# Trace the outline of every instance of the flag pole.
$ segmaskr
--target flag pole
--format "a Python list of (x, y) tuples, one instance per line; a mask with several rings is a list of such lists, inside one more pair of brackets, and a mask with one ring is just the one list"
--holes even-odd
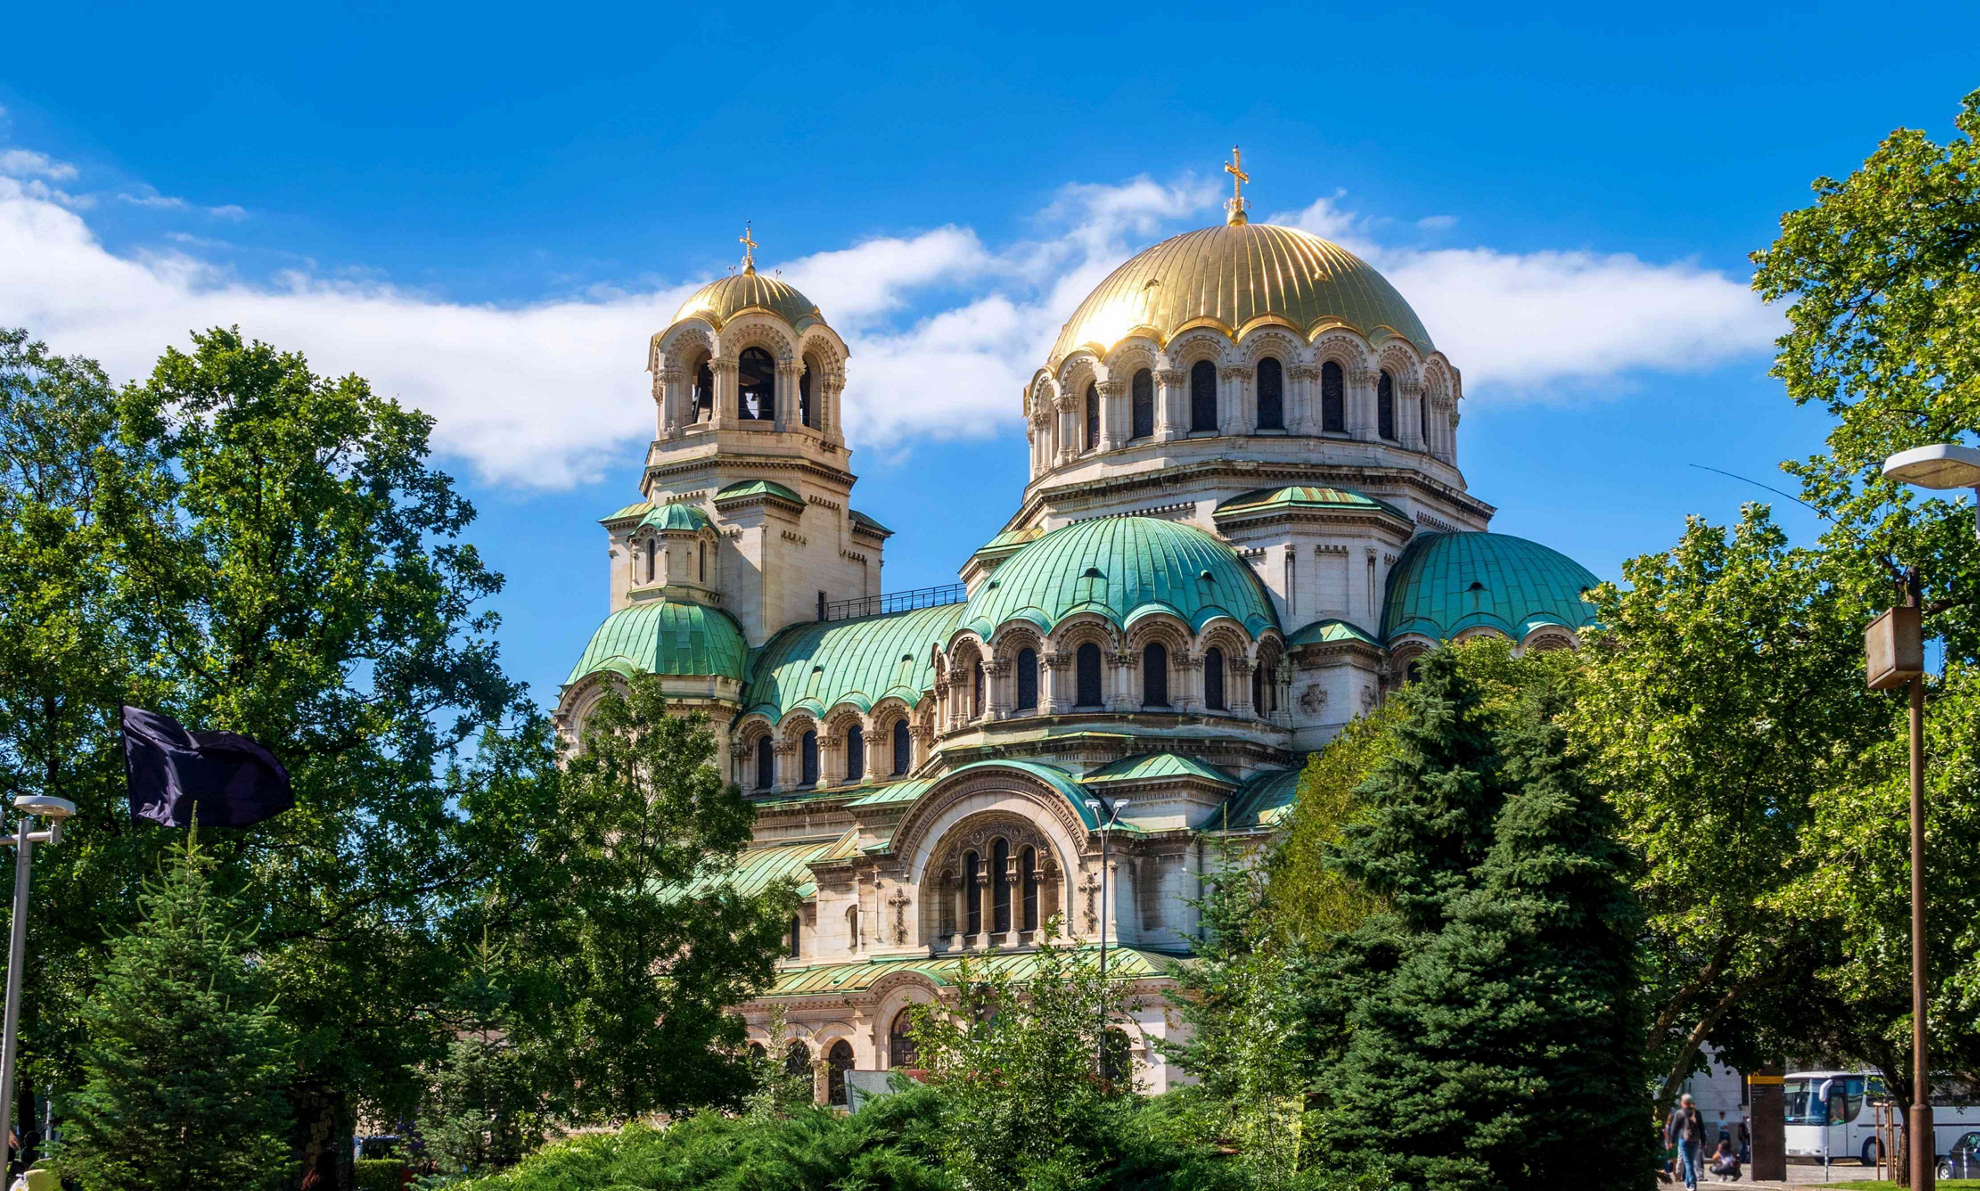
[[(10, 1168), (14, 1147), (9, 1144), (13, 1134), (12, 1108), (17, 1064), (17, 1036), (25, 946), (33, 844), (41, 841), (53, 845), (59, 841), (61, 822), (75, 813), (74, 805), (66, 800), (48, 796), (23, 795), (14, 801), (19, 815), (15, 834), (0, 841), (17, 847), (16, 873), (5, 992), (4, 1022), (0, 1024), (0, 1148), (6, 1148)], [(46, 831), (34, 831), (36, 816), (46, 817), (51, 824)]]

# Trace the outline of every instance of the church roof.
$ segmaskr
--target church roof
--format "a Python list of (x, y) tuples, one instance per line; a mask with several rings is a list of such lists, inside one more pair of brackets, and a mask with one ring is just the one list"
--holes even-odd
[(1158, 752), (1135, 755), (1110, 763), (1083, 776), (1080, 780), (1083, 784), (1106, 784), (1181, 777), (1193, 777), (1232, 787), (1239, 783), (1229, 774), (1215, 766), (1171, 752)]
[[(884, 976), (905, 971), (924, 977), (940, 988), (954, 984), (960, 976), (961, 956), (910, 956), (785, 968), (779, 972), (767, 996), (839, 995), (866, 990)], [(1107, 971), (1109, 979), (1132, 980), (1165, 976), (1187, 956), (1113, 944), (1107, 948)], [(1037, 972), (1035, 953), (994, 953), (973, 955), (970, 960), (973, 973), (1003, 972), (1016, 983), (1023, 983)], [(1098, 954), (1097, 944), (1069, 947), (1085, 956)]]
[(1219, 504), (1212, 515), (1218, 519), (1277, 512), (1293, 509), (1323, 509), (1348, 512), (1361, 511), (1385, 513), (1412, 525), (1412, 519), (1399, 508), (1384, 501), (1350, 489), (1321, 486), (1298, 485), (1271, 489), (1257, 489), (1233, 497)]
[(1019, 549), (970, 595), (959, 624), (986, 638), (1007, 621), (1025, 618), (1046, 632), (1075, 613), (1094, 612), (1123, 628), (1152, 613), (1169, 612), (1198, 630), (1216, 616), (1230, 616), (1253, 635), (1278, 626), (1270, 599), (1250, 567), (1225, 543), (1198, 528), (1158, 519), (1132, 516), (1095, 519), (1055, 529)]
[(1556, 551), (1521, 537), (1487, 533), (1422, 534), (1411, 543), (1389, 573), (1383, 620), (1383, 639), (1389, 642), (1407, 633), (1445, 641), (1475, 627), (1491, 628), (1518, 642), (1541, 625), (1559, 625), (1574, 631), (1594, 623), (1595, 611), (1581, 596), (1601, 581), (1584, 567)]
[(1405, 299), (1380, 273), (1346, 249), (1298, 229), (1266, 224), (1238, 223), (1207, 228), (1170, 238), (1132, 257), (1101, 282), (1072, 314), (1050, 352), (1048, 368), (1079, 349), (1090, 348), (1102, 355), (1135, 332), (1149, 333), (1163, 343), (1190, 326), (1211, 325), (1235, 337), (1261, 318), (1281, 322), (1306, 338), (1331, 325), (1347, 326), (1372, 341), (1399, 334), (1424, 353), (1435, 350), (1427, 331)]
[(653, 507), (642, 516), (638, 524), (640, 528), (651, 526), (663, 532), (697, 532), (710, 526), (710, 520), (704, 511), (697, 506), (684, 502), (674, 502)]
[(1289, 649), (1306, 645), (1323, 644), (1347, 641), (1358, 641), (1372, 645), (1377, 644), (1376, 639), (1358, 626), (1344, 619), (1328, 618), (1311, 623), (1303, 627), (1288, 638), (1286, 644)]
[(747, 711), (764, 713), (774, 721), (793, 709), (805, 708), (817, 716), (842, 702), (850, 702), (864, 712), (889, 695), (898, 695), (912, 707), (934, 682), (932, 647), (944, 643), (965, 605), (951, 604), (906, 612), (837, 621), (799, 623), (777, 633), (754, 655), (744, 701)]
[(802, 509), (806, 504), (800, 496), (788, 487), (775, 481), (761, 479), (740, 481), (725, 486), (716, 492), (712, 500), (719, 505), (726, 502), (758, 497), (781, 500), (795, 505)]
[(1257, 775), (1247, 781), (1243, 789), (1229, 799), (1225, 809), (1218, 810), (1210, 820), (1201, 825), (1201, 830), (1252, 830), (1276, 825), (1289, 814), (1296, 799), (1300, 769), (1294, 768)]
[(703, 317), (718, 329), (729, 320), (744, 312), (758, 310), (775, 315), (799, 331), (823, 319), (817, 307), (798, 290), (779, 279), (751, 271), (721, 277), (698, 290), (683, 303), (672, 322), (692, 317)]
[(652, 601), (639, 603), (609, 615), (596, 631), (565, 682), (567, 686), (593, 673), (608, 670), (627, 676), (637, 673), (689, 676), (716, 675), (741, 680), (749, 654), (741, 629), (727, 613), (688, 602)]

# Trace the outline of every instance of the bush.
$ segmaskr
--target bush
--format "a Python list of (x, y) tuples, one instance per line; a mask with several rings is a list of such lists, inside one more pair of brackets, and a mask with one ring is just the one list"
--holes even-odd
[(405, 1165), (400, 1159), (360, 1159), (353, 1163), (352, 1191), (399, 1191), (402, 1185)]

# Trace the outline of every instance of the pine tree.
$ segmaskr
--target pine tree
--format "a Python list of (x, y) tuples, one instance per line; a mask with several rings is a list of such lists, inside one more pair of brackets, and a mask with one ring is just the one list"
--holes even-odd
[(512, 1165), (542, 1141), (541, 1121), (543, 1102), (523, 1053), (512, 1043), (509, 1007), (513, 994), (500, 972), (501, 954), (484, 936), (465, 981), (448, 997), (441, 1024), (451, 1035), (444, 1060), (435, 1067), (419, 1119), (419, 1131), (442, 1175), (479, 1175)]
[(239, 908), (209, 884), (208, 860), (189, 834), (157, 879), (146, 884), (140, 898), (142, 918), (131, 932), (114, 941), (96, 990), (85, 1006), (84, 1087), (71, 1103), (61, 1160), (89, 1191), (188, 1191), (211, 1188), (264, 1188), (278, 1185), (287, 1173), (288, 1108), (281, 1092), (293, 1068), (281, 1022), (248, 958), (251, 941), (234, 929)]

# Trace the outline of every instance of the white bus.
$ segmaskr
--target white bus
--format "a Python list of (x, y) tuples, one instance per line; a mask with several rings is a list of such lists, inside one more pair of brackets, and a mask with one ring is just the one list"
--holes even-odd
[[(1890, 1099), (1881, 1074), (1860, 1071), (1807, 1071), (1790, 1073), (1783, 1079), (1786, 1154), (1790, 1159), (1844, 1161), (1852, 1158), (1870, 1166), (1877, 1158), (1876, 1115), (1870, 1101)], [(1939, 1094), (1934, 1099), (1935, 1155), (1945, 1155), (1953, 1143), (1968, 1130), (1980, 1128), (1980, 1103)], [(1902, 1104), (1897, 1115), (1902, 1119)]]

